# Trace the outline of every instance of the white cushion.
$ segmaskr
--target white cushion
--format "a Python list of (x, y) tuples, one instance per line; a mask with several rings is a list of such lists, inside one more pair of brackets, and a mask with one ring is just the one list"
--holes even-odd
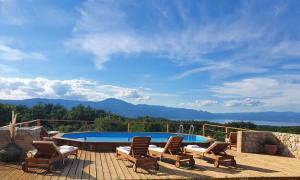
[(66, 145), (61, 145), (63, 146), (59, 146), (59, 148), (64, 149), (77, 149), (77, 147)]
[(149, 145), (149, 148), (156, 148), (158, 146), (154, 145)]
[(28, 157), (32, 157), (38, 152), (37, 149), (33, 149), (33, 150), (28, 151), (27, 156)]
[(199, 148), (199, 146), (197, 145), (187, 145), (188, 148)]
[(59, 146), (58, 148), (61, 154), (63, 154), (71, 152), (77, 150), (78, 148), (73, 146), (63, 145), (64, 146)]
[(58, 131), (48, 131), (48, 134), (58, 134), (60, 132)]
[(187, 150), (199, 152), (203, 153), (207, 151), (207, 149), (205, 148), (197, 147), (195, 148), (186, 146), (185, 149)]
[(163, 153), (164, 152), (164, 148), (158, 147), (149, 147), (149, 150)]
[(126, 154), (130, 154), (130, 151), (131, 147), (129, 146), (123, 146), (121, 147), (117, 147), (117, 151), (120, 151)]

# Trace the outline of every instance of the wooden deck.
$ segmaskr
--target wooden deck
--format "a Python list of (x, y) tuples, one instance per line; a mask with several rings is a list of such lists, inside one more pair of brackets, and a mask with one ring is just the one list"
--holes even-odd
[(20, 164), (8, 164), (0, 163), (0, 180), (25, 179), (32, 179), (37, 180), (41, 179), (45, 180), (49, 179), (53, 180), (70, 179), (171, 179), (194, 178), (241, 178), (245, 179), (245, 177), (289, 177), (292, 179), (300, 179), (300, 159), (264, 155), (254, 154), (238, 154), (234, 151), (229, 151), (229, 153), (235, 155), (238, 164), (237, 168), (231, 168), (220, 165), (220, 168), (214, 168), (212, 163), (196, 158), (196, 164), (195, 169), (192, 170), (187, 167), (179, 168), (181, 169), (175, 168), (172, 161), (170, 162), (163, 160), (163, 162), (159, 162), (160, 167), (160, 171), (157, 172), (151, 169), (144, 169), (138, 168), (138, 173), (134, 173), (131, 162), (116, 159), (113, 152), (104, 153), (85, 151), (79, 151), (78, 160), (71, 157), (65, 161), (65, 165), (57, 165), (52, 173), (48, 173), (44, 170), (38, 169), (31, 169), (33, 172), (26, 173), (22, 172)]

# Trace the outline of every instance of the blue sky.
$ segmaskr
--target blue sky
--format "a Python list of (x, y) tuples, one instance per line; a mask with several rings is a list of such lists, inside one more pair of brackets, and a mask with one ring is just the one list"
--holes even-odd
[(99, 101), (112, 97), (122, 99), (135, 104), (141, 103), (180, 107), (217, 112), (272, 111), (300, 111), (300, 1), (253, 0), (249, 1), (200, 1), (196, 0), (182, 1), (146, 1), (131, 0), (125, 1), (72, 1), (50, 0), (39, 1), (31, 0), (0, 0), (0, 99), (22, 99), (38, 97)]

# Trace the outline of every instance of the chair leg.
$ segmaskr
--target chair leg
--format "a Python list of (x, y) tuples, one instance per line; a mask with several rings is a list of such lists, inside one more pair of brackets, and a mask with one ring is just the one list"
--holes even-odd
[(137, 172), (137, 165), (138, 164), (134, 163), (133, 168), (134, 172)]
[(194, 168), (195, 164), (195, 161), (192, 157), (189, 161), (189, 164), (191, 168)]
[(180, 168), (181, 164), (180, 165), (180, 161), (176, 161), (175, 163), (175, 167)]
[(236, 160), (232, 159), (231, 161), (231, 165), (234, 167), (236, 167)]
[(48, 168), (48, 172), (52, 172), (53, 168), (53, 165), (51, 163)]
[(159, 166), (157, 162), (155, 164), (155, 170), (158, 171), (159, 171)]
[(220, 164), (218, 160), (215, 160), (214, 163), (214, 167), (218, 168)]
[(24, 172), (28, 172), (28, 166), (26, 161), (24, 162), (22, 162), (22, 169)]

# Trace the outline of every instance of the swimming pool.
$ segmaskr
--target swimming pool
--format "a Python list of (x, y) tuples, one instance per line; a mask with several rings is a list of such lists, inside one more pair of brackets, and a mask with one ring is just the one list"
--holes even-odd
[(131, 142), (133, 137), (136, 136), (150, 136), (151, 138), (151, 142), (167, 142), (170, 136), (177, 136), (179, 135), (184, 137), (183, 143), (188, 143), (204, 143), (209, 141), (209, 139), (205, 137), (197, 135), (180, 134), (172, 133), (163, 133), (143, 132), (84, 132), (82, 133), (75, 133), (63, 134), (60, 138), (66, 139), (70, 139), (79, 141), (84, 142)]

